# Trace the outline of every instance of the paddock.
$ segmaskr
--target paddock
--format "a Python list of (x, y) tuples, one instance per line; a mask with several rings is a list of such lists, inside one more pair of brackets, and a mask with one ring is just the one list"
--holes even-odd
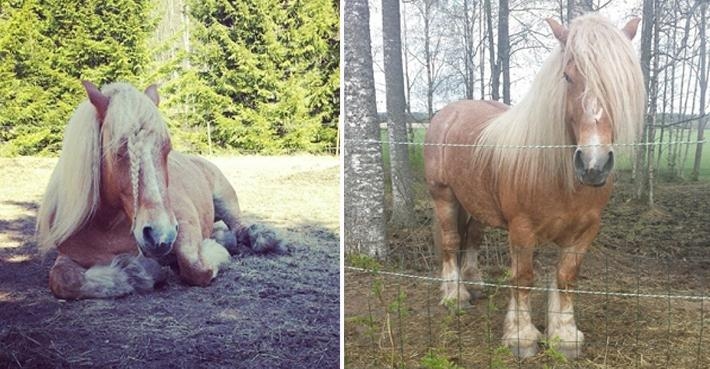
[[(633, 200), (634, 189), (629, 171), (616, 172), (616, 181), (611, 200), (603, 212), (601, 233), (585, 257), (575, 291), (576, 318), (581, 330), (586, 334), (582, 358), (570, 362), (543, 344), (541, 352), (529, 359), (517, 361), (500, 342), (507, 301), (510, 295), (508, 276), (509, 262), (506, 232), (491, 230), (486, 232), (479, 256), (484, 278), (484, 296), (467, 309), (452, 310), (439, 305), (441, 297), (440, 263), (437, 250), (433, 249), (431, 204), (423, 184), (419, 179), (415, 185), (417, 226), (407, 229), (389, 229), (389, 257), (384, 263), (360, 256), (346, 255), (344, 303), (345, 307), (345, 359), (347, 368), (373, 368), (390, 367), (423, 368), (704, 368), (710, 365), (708, 327), (710, 323), (710, 301), (707, 287), (710, 280), (710, 230), (707, 217), (710, 212), (710, 182), (660, 182), (656, 184), (656, 206), (651, 209)], [(537, 247), (534, 258), (536, 282), (531, 294), (534, 324), (544, 332), (547, 292), (558, 252), (556, 245)], [(415, 146), (414, 161), (419, 160)]]
[(276, 229), (293, 247), (292, 255), (272, 257), (254, 256), (235, 257), (209, 287), (187, 287), (172, 273), (165, 287), (144, 295), (132, 295), (118, 299), (67, 301), (54, 299), (47, 286), (48, 272), (56, 253), (39, 256), (33, 238), (36, 210), (56, 159), (32, 157), (0, 158), (0, 277), (0, 368), (77, 368), (90, 367), (113, 368), (323, 368), (338, 367), (339, 349), (339, 161), (337, 157), (300, 155), (284, 157), (247, 156), (210, 158), (225, 174), (238, 193), (241, 208), (247, 221), (263, 223)]

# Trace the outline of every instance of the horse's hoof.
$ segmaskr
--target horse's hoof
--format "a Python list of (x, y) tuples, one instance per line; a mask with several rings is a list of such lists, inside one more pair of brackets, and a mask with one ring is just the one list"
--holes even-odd
[(531, 345), (520, 345), (516, 344), (508, 345), (513, 355), (519, 359), (524, 359), (535, 356), (539, 351), (539, 346), (535, 343)]
[(471, 289), (470, 293), (471, 297), (472, 300), (475, 301), (485, 297), (484, 291), (476, 289)]
[(219, 227), (215, 226), (215, 229), (212, 234), (211, 238), (228, 250), (230, 255), (234, 255), (238, 253), (238, 244), (236, 234), (225, 227)]
[(515, 327), (506, 327), (504, 331), (509, 332), (504, 335), (502, 340), (503, 344), (511, 350), (511, 353), (519, 359), (525, 359), (536, 355), (539, 351), (538, 341), (543, 337), (539, 330), (531, 324), (530, 325), (517, 328)]
[(444, 298), (439, 303), (446, 308), (451, 312), (457, 312), (468, 309), (472, 307), (472, 305), (469, 299)]
[(560, 353), (566, 358), (570, 360), (576, 359), (581, 356), (582, 352), (583, 342), (581, 341), (575, 341), (555, 342), (554, 340), (549, 343), (550, 349)]
[(573, 326), (571, 328), (559, 330), (552, 330), (548, 327), (548, 345), (551, 349), (560, 353), (568, 359), (575, 359), (581, 356), (584, 338), (584, 334)]
[(563, 355), (569, 360), (573, 360), (576, 359), (581, 356), (581, 353), (582, 349), (581, 345), (569, 345), (571, 346), (561, 347), (554, 347), (555, 350), (559, 352)]

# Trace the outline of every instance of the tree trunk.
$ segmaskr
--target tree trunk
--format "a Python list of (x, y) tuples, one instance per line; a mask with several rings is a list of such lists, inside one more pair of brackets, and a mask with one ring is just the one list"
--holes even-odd
[[(643, 21), (641, 45), (641, 56), (640, 61), (644, 79), (647, 96), (650, 96), (650, 74), (654, 27), (655, 21), (655, 13), (654, 0), (644, 0), (643, 5)], [(641, 201), (646, 194), (646, 187), (648, 171), (647, 170), (646, 161), (648, 150), (648, 146), (638, 146), (636, 150), (636, 170), (635, 183), (636, 185), (635, 198)], [(652, 122), (652, 115), (655, 113), (647, 109), (642, 137), (642, 142), (648, 142), (649, 138), (649, 129)]]
[(594, 0), (567, 0), (567, 18), (568, 24), (575, 18), (588, 12), (594, 11)]
[(474, 49), (474, 30), (473, 26), (475, 17), (475, 11), (472, 4), (470, 4), (470, 0), (463, 0), (463, 9), (464, 13), (463, 17), (464, 29), (464, 51), (465, 49), (464, 58), (465, 58), (464, 62), (465, 70), (464, 81), (465, 93), (466, 99), (473, 99), (475, 86), (474, 75), (474, 70), (475, 66), (474, 61), (475, 54)]
[(429, 122), (433, 116), (433, 96), (434, 92), (433, 79), (433, 60), (431, 50), (431, 7), (432, 3), (431, 0), (424, 0), (424, 9), (423, 13), (424, 17), (424, 40), (427, 80), (427, 109)]
[[(686, 117), (688, 104), (688, 96), (690, 95), (691, 87), (691, 82), (689, 77), (687, 80), (687, 84), (684, 90), (684, 84), (686, 81), (686, 63), (681, 63), (680, 86), (679, 95), (681, 117)], [(674, 168), (675, 168), (674, 176), (680, 178), (683, 176), (683, 170), (687, 153), (687, 149), (690, 145), (679, 145), (676, 146), (676, 151)], [(684, 30), (682, 34), (683, 36), (679, 46), (683, 50), (682, 59), (687, 59), (688, 55), (688, 41), (691, 19), (691, 12), (686, 13)], [(684, 135), (685, 124), (678, 126), (678, 133), (677, 135), (678, 141), (683, 141)], [(697, 87), (697, 82), (692, 84)]]
[(402, 56), (399, 0), (382, 0), (384, 63), (386, 91), (387, 120), (390, 157), (390, 175), (393, 199), (391, 221), (394, 225), (410, 227), (414, 222), (414, 216), (413, 195), (411, 187), (413, 180), (410, 167), (407, 145), (394, 143), (407, 141), (407, 136)]
[(406, 111), (408, 119), (412, 119), (411, 104), (411, 88), (412, 88), (410, 80), (409, 64), (408, 47), (407, 26), (406, 21), (407, 17), (405, 16), (406, 12), (405, 4), (402, 4), (402, 7), (400, 15), (400, 19), (402, 22), (402, 39), (403, 61), (404, 75), (405, 79), (406, 107)]
[(479, 12), (479, 39), (481, 40), (480, 55), (479, 63), (480, 75), (480, 99), (484, 100), (486, 95), (485, 66), (485, 52), (486, 48), (483, 42), (486, 36), (486, 31), (484, 18), (485, 16), (483, 8), (483, 4), (480, 4), (481, 8)]
[(706, 15), (708, 3), (706, 1), (702, 1), (700, 8), (699, 39), (700, 39), (699, 62), (699, 79), (700, 89), (699, 114), (697, 138), (698, 142), (696, 148), (693, 169), (691, 173), (691, 180), (698, 182), (702, 156), (704, 133), (707, 121), (705, 114), (706, 95), (708, 83), (708, 77), (707, 70), (708, 66), (706, 62), (707, 57), (706, 36)]
[[(658, 19), (654, 17), (653, 29), (654, 27), (653, 42), (653, 66), (651, 80), (647, 91), (650, 98), (648, 110), (648, 118), (649, 142), (655, 142), (655, 134), (657, 118), (658, 87), (659, 61), (660, 54), (659, 51), (659, 41), (660, 25)], [(647, 148), (646, 168), (647, 172), (647, 204), (650, 208), (654, 206), (654, 169), (653, 162), (655, 146), (652, 145)], [(656, 3), (654, 7), (659, 6)], [(656, 13), (654, 8), (654, 15)]]
[(498, 63), (503, 79), (502, 83), (503, 95), (503, 102), (506, 104), (510, 104), (510, 70), (509, 66), (510, 54), (510, 45), (508, 21), (509, 15), (509, 7), (508, 0), (500, 0), (499, 5), (498, 40)]
[(492, 9), (490, 0), (484, 0), (484, 9), (486, 16), (486, 23), (488, 40), (489, 58), (491, 69), (491, 100), (499, 100), (500, 98), (499, 91), (500, 93), (500, 68), (496, 61), (495, 45), (493, 36)]
[[(375, 257), (386, 257), (386, 244), (384, 210), (384, 187), (382, 161), (382, 148), (380, 143), (379, 127), (377, 118), (369, 26), (368, 0), (344, 0), (344, 19), (344, 105), (344, 133), (346, 137), (344, 159), (344, 186), (347, 190), (344, 194), (344, 239), (347, 252), (360, 252)], [(373, 144), (351, 140), (374, 140)]]

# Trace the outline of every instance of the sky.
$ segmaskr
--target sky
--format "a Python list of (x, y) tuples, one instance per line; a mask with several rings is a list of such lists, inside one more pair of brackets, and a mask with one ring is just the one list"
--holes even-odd
[[(511, 1), (510, 34), (518, 32), (524, 23), (540, 33), (537, 39), (550, 49), (556, 45), (557, 41), (552, 34), (544, 19), (548, 17), (553, 17), (560, 19), (558, 13), (553, 10), (552, 0), (547, 2), (519, 0)], [(528, 90), (535, 75), (549, 53), (544, 47), (517, 51), (511, 58), (511, 96), (512, 104), (521, 99)], [(370, 20), (371, 38), (378, 111), (385, 112), (385, 87), (382, 56), (382, 29), (381, 0), (370, 0)], [(608, 6), (598, 12), (609, 19), (622, 28), (630, 17), (641, 15), (641, 0), (611, 0)], [(464, 98), (464, 93), (462, 89), (445, 88), (437, 92), (434, 100), (435, 110), (439, 109), (448, 103)], [(405, 3), (403, 9), (405, 20), (409, 30), (408, 37), (412, 38), (418, 37), (413, 30), (418, 27), (421, 21), (412, 4)], [(412, 95), (412, 111), (426, 111), (426, 97), (424, 83), (419, 83), (419, 88), (414, 88)], [(424, 76), (424, 66), (410, 56), (410, 76), (419, 75)], [(640, 46), (640, 27), (634, 40), (634, 44), (638, 50)], [(524, 11), (516, 10), (522, 8), (529, 9)], [(456, 1), (449, 0), (448, 3), (456, 3)]]

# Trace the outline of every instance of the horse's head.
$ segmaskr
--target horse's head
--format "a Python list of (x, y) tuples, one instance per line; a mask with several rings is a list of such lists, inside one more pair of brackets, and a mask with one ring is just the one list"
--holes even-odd
[(83, 83), (91, 103), (96, 109), (101, 127), (101, 201), (113, 207), (122, 209), (133, 222), (132, 231), (142, 253), (152, 257), (162, 257), (170, 252), (178, 234), (178, 224), (170, 200), (169, 193), (168, 156), (171, 150), (171, 143), (166, 126), (157, 109), (159, 98), (156, 86), (152, 85), (142, 93), (128, 84), (117, 83), (106, 86), (102, 91), (88, 81)]
[(569, 30), (551, 18), (546, 19), (555, 36), (560, 42), (564, 54), (561, 74), (558, 83), (566, 84), (564, 114), (569, 133), (577, 146), (573, 153), (573, 162), (577, 179), (584, 185), (601, 186), (605, 184), (609, 174), (614, 166), (614, 153), (612, 145), (619, 137), (619, 127), (626, 124), (638, 126), (632, 122), (624, 122), (631, 116), (620, 110), (628, 109), (635, 110), (639, 107), (629, 106), (630, 99), (623, 96), (637, 95), (639, 91), (627, 91), (638, 86), (639, 71), (631, 69), (633, 63), (629, 63), (630, 40), (634, 37), (640, 18), (632, 18), (621, 30), (611, 27), (594, 16), (586, 16), (573, 21)]

